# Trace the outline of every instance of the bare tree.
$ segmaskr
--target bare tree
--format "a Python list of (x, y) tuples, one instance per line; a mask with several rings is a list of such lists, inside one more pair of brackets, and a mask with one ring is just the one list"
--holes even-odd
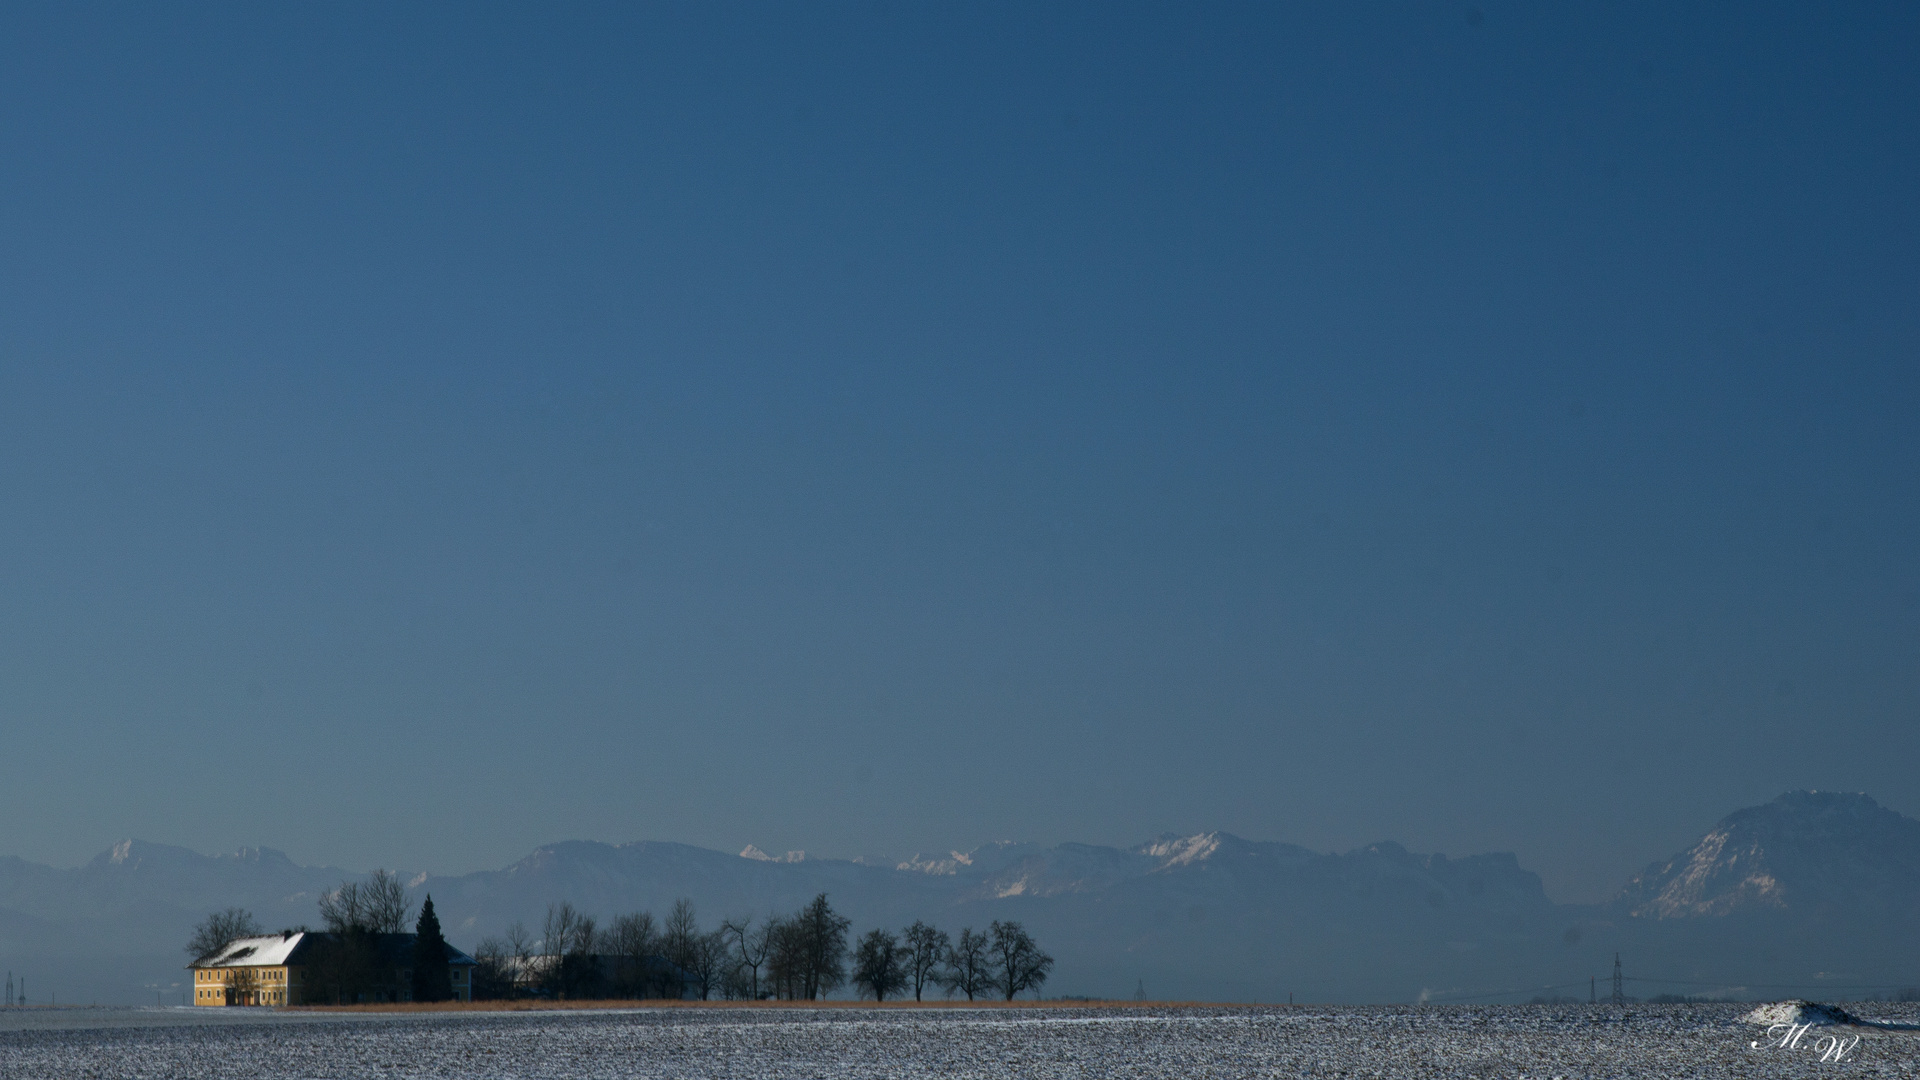
[(994, 987), (988, 954), (989, 940), (988, 935), (975, 933), (971, 928), (963, 928), (961, 936), (948, 953), (942, 981), (950, 993), (956, 990), (964, 993), (970, 1001)]
[(573, 936), (565, 955), (566, 974), (570, 982), (570, 992), (577, 998), (605, 998), (604, 980), (597, 954), (605, 936), (597, 931), (595, 918), (582, 915), (577, 920)]
[(853, 978), (856, 985), (871, 993), (876, 1001), (884, 1001), (888, 995), (905, 986), (908, 981), (904, 954), (899, 942), (891, 932), (876, 928), (863, 936), (854, 951)]
[(375, 871), (360, 890), (368, 929), (379, 934), (406, 933), (409, 927), (412, 906), (397, 875), (383, 868)]
[(509, 945), (498, 938), (486, 937), (479, 942), (474, 953), (476, 964), (471, 976), (471, 992), (474, 1000), (495, 1000), (512, 998), (515, 987), (515, 974)]
[(823, 893), (801, 910), (786, 919), (769, 919), (765, 986), (783, 1000), (816, 999), (845, 983), (846, 936), (850, 922), (833, 911)]
[(384, 869), (377, 870), (363, 883), (348, 881), (320, 898), (318, 911), (332, 933), (340, 934), (354, 928), (371, 934), (406, 933), (412, 906), (397, 875)]
[(773, 996), (783, 1000), (792, 1000), (800, 997), (804, 985), (805, 951), (804, 931), (796, 918), (782, 919), (770, 916), (767, 923), (768, 948), (766, 962), (766, 983)]
[(686, 969), (691, 977), (693, 987), (702, 1001), (709, 1000), (714, 990), (719, 988), (726, 974), (731, 968), (731, 952), (727, 936), (722, 929), (708, 934), (697, 935), (689, 955), (690, 962)]
[[(691, 900), (683, 898), (677, 901), (665, 920), (661, 941), (663, 955), (670, 965), (685, 976), (696, 976), (695, 969), (701, 938), (695, 908)], [(683, 975), (670, 975), (664, 980), (666, 996), (677, 997), (684, 993), (684, 987), (675, 983)]]
[(926, 986), (938, 983), (940, 970), (945, 963), (951, 944), (947, 934), (918, 920), (904, 931), (905, 966), (916, 1001), (923, 1000), (923, 991)]
[(531, 959), (533, 941), (523, 922), (517, 920), (508, 926), (503, 938), (503, 944), (507, 946), (510, 955), (517, 961), (525, 961)]
[(597, 922), (593, 917), (582, 915), (576, 919), (574, 932), (568, 943), (567, 952), (572, 955), (592, 955), (597, 952), (603, 938), (597, 930)]
[(798, 932), (801, 951), (801, 995), (810, 1001), (830, 992), (846, 982), (845, 961), (850, 920), (840, 916), (831, 908), (825, 893), (821, 893), (791, 920)]
[(572, 936), (577, 912), (568, 901), (556, 904), (550, 903), (543, 922), (538, 951), (535, 961), (536, 977), (542, 986), (557, 997), (564, 997), (564, 983), (562, 977), (562, 965), (567, 944)]
[(378, 936), (383, 934), (404, 932), (410, 907), (397, 875), (379, 869), (365, 882), (347, 881), (319, 898), (319, 912), (328, 927), (330, 940), (322, 942), (313, 963), (308, 996), (318, 1000), (330, 996), (334, 1001), (399, 1000), (400, 969), (383, 954)]
[(360, 886), (357, 882), (347, 881), (331, 892), (323, 894), (319, 901), (319, 913), (331, 933), (344, 934), (351, 930), (366, 929), (367, 921)]
[(515, 995), (530, 988), (536, 977), (532, 939), (523, 922), (517, 920), (508, 926), (502, 942), (511, 961)]
[(209, 914), (195, 929), (186, 949), (191, 959), (197, 962), (208, 959), (221, 952), (234, 941), (245, 937), (258, 936), (263, 932), (249, 911), (238, 907), (231, 907), (222, 911)]
[(730, 1001), (754, 1001), (755, 985), (748, 968), (736, 959), (730, 956), (726, 971), (721, 981), (720, 991), (724, 999)]
[(663, 949), (668, 960), (683, 967), (691, 960), (699, 932), (696, 910), (690, 899), (682, 898), (675, 903), (664, 924), (662, 936)]
[(579, 913), (569, 902), (550, 903), (545, 916), (539, 941), (540, 955), (549, 956), (563, 955), (573, 937)]
[(579, 996), (582, 991), (592, 990), (597, 980), (597, 966), (592, 959), (598, 936), (595, 920), (581, 913), (566, 901), (549, 905), (542, 929), (541, 979), (557, 997)]
[(636, 1000), (651, 996), (654, 958), (659, 951), (659, 935), (651, 912), (640, 912), (616, 917), (608, 931), (605, 951), (618, 958), (617, 991)]
[(749, 973), (747, 993), (750, 1000), (760, 1000), (760, 968), (768, 960), (778, 919), (770, 914), (756, 929), (751, 918), (728, 920), (722, 923), (722, 932), (733, 937), (741, 969)]
[(1019, 993), (1029, 989), (1037, 990), (1046, 980), (1054, 963), (1053, 958), (1041, 951), (1019, 923), (994, 921), (990, 927), (992, 940), (988, 950), (991, 961), (993, 985), (1010, 1001)]

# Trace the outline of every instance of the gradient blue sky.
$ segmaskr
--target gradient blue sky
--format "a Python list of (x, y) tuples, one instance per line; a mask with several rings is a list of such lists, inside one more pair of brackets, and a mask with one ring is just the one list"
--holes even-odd
[(1728, 811), (1796, 787), (1850, 788), (1920, 812), (1919, 318), (1920, 15), (1910, 5), (864, 5), (11, 5), (0, 19), (0, 852), (71, 866), (127, 835), (214, 851), (265, 843), (307, 862), (470, 871), (563, 837), (895, 857), (1006, 838), (1122, 844), (1202, 828), (1339, 850), (1390, 837), (1421, 851), (1514, 850), (1560, 900), (1597, 899)]

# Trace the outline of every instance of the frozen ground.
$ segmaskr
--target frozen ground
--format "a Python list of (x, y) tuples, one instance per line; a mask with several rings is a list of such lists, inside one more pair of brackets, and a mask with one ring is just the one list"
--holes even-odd
[[(85, 1010), (0, 1014), (0, 1077), (254, 1078), (258, 1077), (661, 1078), (1070, 1077), (1687, 1077), (1910, 1076), (1920, 1074), (1920, 1035), (1864, 1030), (1841, 1062), (1822, 1061), (1812, 1033), (1795, 1048), (1769, 1045), (1762, 1029), (1741, 1021), (1745, 1006), (1503, 1007), (905, 1011), (769, 1009), (358, 1016), (281, 1014), (248, 1010)], [(1861, 1006), (1852, 1009), (1867, 1018), (1920, 1021), (1915, 1006)]]

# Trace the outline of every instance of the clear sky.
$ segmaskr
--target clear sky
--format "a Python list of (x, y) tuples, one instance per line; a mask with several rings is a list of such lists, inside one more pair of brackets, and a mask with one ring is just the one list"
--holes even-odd
[(1391, 5), (473, 4), (9, 5), (0, 39), (0, 853), (74, 866), (126, 835), (213, 851), (264, 843), (305, 862), (460, 871), (503, 865), (542, 841), (655, 839), (881, 858), (1007, 839), (1124, 844), (1204, 828), (1337, 850), (1392, 837), (1419, 851), (1515, 851), (1559, 900), (1597, 899), (1728, 811), (1800, 786), (1860, 790), (1920, 813), (1920, 417), (1919, 11), (1909, 5)]

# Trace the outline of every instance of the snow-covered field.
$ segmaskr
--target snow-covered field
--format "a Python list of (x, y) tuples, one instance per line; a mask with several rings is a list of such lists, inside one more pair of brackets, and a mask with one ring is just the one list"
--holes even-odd
[[(636, 1077), (1296, 1077), (1751, 1077), (1920, 1075), (1920, 1034), (1814, 1027), (1794, 1046), (1771, 1046), (1762, 1028), (1741, 1021), (1742, 1006), (1504, 1007), (876, 1011), (767, 1009), (359, 1016), (286, 1015), (246, 1010), (86, 1010), (0, 1013), (0, 1076), (45, 1078), (402, 1077), (625, 1078)], [(1914, 1005), (1852, 1006), (1864, 1018), (1920, 1022)], [(1837, 1032), (1858, 1040), (1840, 1062), (1822, 1061), (1816, 1041)]]

